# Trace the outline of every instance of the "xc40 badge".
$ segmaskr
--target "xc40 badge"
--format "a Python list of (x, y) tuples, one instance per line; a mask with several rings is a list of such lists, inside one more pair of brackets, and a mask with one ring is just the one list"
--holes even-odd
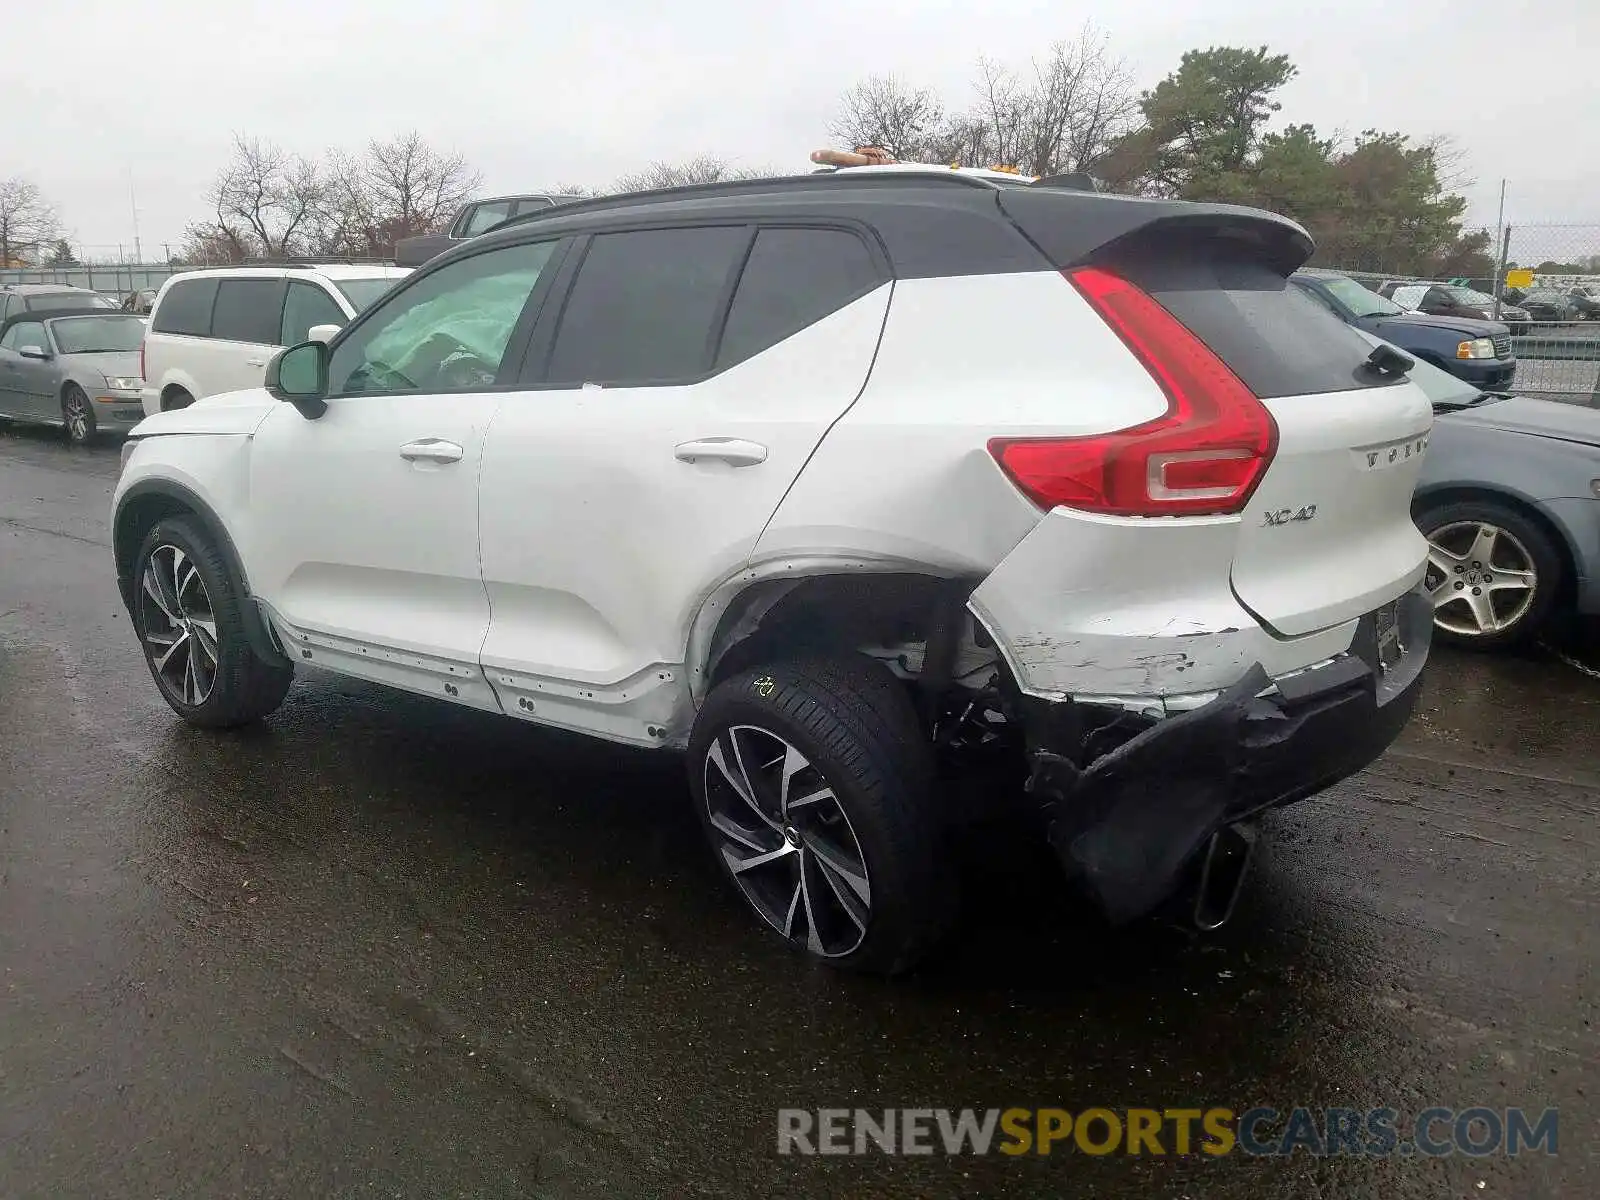
[(1275, 510), (1265, 510), (1264, 515), (1264, 525), (1269, 527), (1286, 525), (1292, 522), (1304, 522), (1315, 519), (1318, 507), (1314, 504), (1293, 508), (1282, 508)]

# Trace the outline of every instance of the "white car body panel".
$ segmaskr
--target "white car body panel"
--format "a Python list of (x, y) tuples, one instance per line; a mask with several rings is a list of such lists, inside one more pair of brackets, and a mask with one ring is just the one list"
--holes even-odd
[[(695, 385), (561, 389), (508, 394), (495, 419), (483, 466), (481, 533), (484, 581), (494, 615), (481, 659), (509, 714), (580, 729), (604, 722), (612, 736), (647, 744), (662, 736), (686, 697), (685, 648), (696, 613), (714, 587), (746, 566), (764, 525), (834, 421), (855, 402), (873, 365), (892, 289), (887, 283), (756, 356)], [(765, 448), (766, 461), (742, 467), (716, 460), (679, 461), (675, 447), (693, 440), (735, 438)]]
[[(489, 623), (489, 602), (481, 577), (478, 550), (478, 474), (485, 438), (501, 392), (436, 396), (352, 396), (331, 399), (319, 420), (306, 420), (291, 404), (279, 404), (254, 434), (250, 457), (248, 509), (229, 518), (255, 594), (270, 607), (278, 633), (293, 657), (496, 711), (498, 707), (477, 660)], [(446, 463), (401, 458), (401, 446), (434, 437), (462, 447), (461, 461)]]
[[(1039, 521), (1042, 514), (1005, 478), (986, 448), (990, 437), (1082, 434), (1114, 430), (1154, 418), (1166, 410), (1166, 397), (1059, 272), (900, 280), (870, 383), (858, 404), (834, 427), (765, 530), (753, 559), (756, 563), (821, 553), (922, 563), (943, 573), (988, 573)], [(929, 347), (948, 347), (950, 356), (930, 352)], [(966, 364), (977, 364), (978, 386)]]

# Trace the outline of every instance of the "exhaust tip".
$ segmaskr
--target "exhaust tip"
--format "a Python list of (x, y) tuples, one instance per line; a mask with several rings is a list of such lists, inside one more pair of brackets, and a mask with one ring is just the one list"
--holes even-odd
[(1200, 880), (1193, 911), (1193, 921), (1198, 928), (1208, 932), (1221, 928), (1231, 918), (1252, 861), (1259, 829), (1254, 822), (1240, 822), (1220, 828), (1208, 839), (1203, 855)]

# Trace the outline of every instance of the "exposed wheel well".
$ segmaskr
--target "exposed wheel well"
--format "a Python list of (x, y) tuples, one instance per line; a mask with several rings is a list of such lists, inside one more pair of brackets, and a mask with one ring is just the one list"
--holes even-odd
[[(169, 384), (161, 391), (161, 411), (169, 411), (186, 407), (194, 401), (192, 394), (180, 385)], [(181, 396), (186, 398), (181, 402), (177, 399)]]
[(1561, 560), (1562, 574), (1559, 594), (1563, 594), (1574, 585), (1576, 577), (1576, 555), (1561, 528), (1536, 506), (1520, 497), (1489, 488), (1460, 486), (1438, 489), (1415, 499), (1412, 506), (1414, 519), (1433, 509), (1460, 502), (1494, 503), (1510, 509), (1529, 521), (1548, 535)]
[(855, 572), (761, 581), (740, 592), (719, 624), (711, 641), (703, 675), (707, 691), (723, 679), (766, 662), (866, 651), (918, 686), (930, 717), (939, 697), (949, 691), (955, 664), (965, 645), (971, 656), (973, 627), (964, 606), (977, 580), (944, 578), (907, 572)]

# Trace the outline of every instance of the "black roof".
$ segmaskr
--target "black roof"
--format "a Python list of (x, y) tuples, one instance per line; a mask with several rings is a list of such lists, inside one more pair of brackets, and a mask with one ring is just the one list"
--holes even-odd
[(908, 278), (1038, 271), (1041, 253), (1056, 267), (1069, 266), (1126, 237), (1155, 230), (1180, 238), (1223, 232), (1248, 252), (1286, 274), (1309, 259), (1313, 245), (1308, 233), (1292, 220), (1259, 210), (1234, 206), (1120, 196), (1047, 181), (1003, 180), (930, 168), (926, 171), (835, 172), (691, 185), (583, 199), (508, 220), (431, 261), (429, 269), (488, 247), (550, 236), (661, 225), (763, 220), (850, 223), (870, 228), (885, 248), (897, 277)]
[(85, 307), (73, 309), (51, 309), (19, 313), (0, 321), (0, 338), (3, 338), (12, 325), (24, 322), (48, 322), (63, 318), (91, 316), (143, 320), (143, 315), (120, 309), (94, 308)]

